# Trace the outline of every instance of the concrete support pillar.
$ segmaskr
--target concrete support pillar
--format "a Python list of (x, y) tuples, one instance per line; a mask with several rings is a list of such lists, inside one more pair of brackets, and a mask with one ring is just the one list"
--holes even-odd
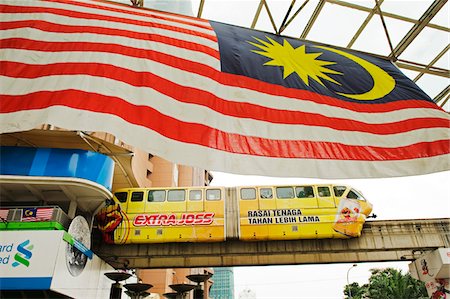
[(70, 219), (72, 219), (76, 216), (77, 204), (76, 200), (71, 200), (70, 203), (68, 211), (68, 215)]

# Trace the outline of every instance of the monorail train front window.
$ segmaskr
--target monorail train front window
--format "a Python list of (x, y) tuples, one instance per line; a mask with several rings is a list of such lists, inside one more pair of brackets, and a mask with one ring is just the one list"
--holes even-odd
[(292, 187), (278, 187), (276, 188), (277, 198), (283, 199), (290, 198), (294, 198), (294, 192)]
[(202, 191), (200, 190), (190, 190), (189, 193), (189, 200), (192, 201), (198, 201), (202, 199)]
[(165, 200), (165, 190), (150, 190), (148, 194), (148, 202), (164, 202)]
[(359, 200), (366, 201), (364, 197), (357, 191), (353, 189), (351, 189), (347, 195), (346, 197), (351, 199), (355, 199)]
[(254, 188), (242, 188), (240, 191), (241, 195), (241, 199), (245, 200), (249, 200), (256, 199), (256, 189)]
[(144, 193), (143, 191), (140, 191), (136, 192), (132, 192), (130, 201), (133, 202), (138, 202), (143, 201)]
[(127, 201), (128, 193), (129, 192), (117, 192), (114, 194), (118, 201), (122, 203), (125, 203)]
[(166, 199), (170, 202), (178, 202), (185, 201), (185, 190), (169, 190), (168, 193), (168, 199)]
[(347, 188), (348, 187), (342, 186), (334, 186), (333, 189), (336, 197), (341, 197), (344, 193)]
[(294, 188), (296, 189), (297, 198), (310, 198), (314, 197), (314, 193), (313, 188), (312, 186), (302, 186)]
[(210, 189), (206, 190), (206, 199), (209, 200), (220, 200), (221, 198), (221, 194), (220, 189)]

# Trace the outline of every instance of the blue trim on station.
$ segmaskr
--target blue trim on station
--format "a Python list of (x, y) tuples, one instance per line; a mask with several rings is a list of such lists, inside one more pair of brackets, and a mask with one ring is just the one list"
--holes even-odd
[(0, 278), (0, 290), (49, 290), (51, 285), (52, 277), (22, 277), (18, 278), (12, 277), (6, 277), (8, 278), (2, 277), (4, 278)]

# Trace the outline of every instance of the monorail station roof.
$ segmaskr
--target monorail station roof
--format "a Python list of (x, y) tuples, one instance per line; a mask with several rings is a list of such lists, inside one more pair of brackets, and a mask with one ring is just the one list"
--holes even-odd
[[(0, 179), (0, 201), (3, 206), (21, 206), (25, 204), (29, 205), (48, 204), (58, 205), (68, 210), (71, 201), (77, 201), (77, 208), (86, 213), (92, 214), (106, 199), (112, 197), (111, 190), (107, 187), (85, 178), (41, 174), (35, 175), (4, 173), (5, 168), (3, 164)], [(88, 151), (104, 155), (111, 158), (115, 162), (114, 173), (114, 179), (121, 182), (128, 187), (136, 187), (137, 183), (131, 168), (131, 152), (121, 147), (107, 142), (103, 140), (81, 132), (50, 130), (31, 130), (31, 131), (3, 134), (0, 140), (1, 147), (13, 147), (34, 149), (43, 148), (66, 149), (76, 149)]]

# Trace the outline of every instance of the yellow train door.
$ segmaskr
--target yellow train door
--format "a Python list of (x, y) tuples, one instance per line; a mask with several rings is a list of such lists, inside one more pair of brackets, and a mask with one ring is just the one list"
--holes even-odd
[(126, 212), (128, 204), (128, 198), (129, 194), (128, 190), (123, 189), (114, 193), (114, 196), (117, 203), (119, 204), (122, 211)]
[(319, 208), (334, 208), (336, 207), (336, 203), (331, 191), (330, 187), (325, 185), (323, 186), (319, 185), (318, 187), (317, 185), (317, 199)]
[(186, 212), (187, 208), (186, 199), (186, 190), (184, 189), (171, 189), (167, 190), (167, 200), (165, 204), (165, 210), (174, 213), (181, 213)]
[(199, 241), (221, 241), (225, 240), (225, 192), (224, 188), (210, 188), (205, 188), (204, 199), (204, 216), (208, 218), (212, 217), (212, 223), (197, 226), (196, 230)]
[(188, 212), (203, 212), (204, 210), (204, 197), (203, 190), (199, 188), (198, 189), (196, 188), (197, 189), (192, 189), (188, 190), (188, 194), (187, 209)]
[(272, 210), (276, 209), (276, 202), (274, 198), (273, 189), (272, 187), (261, 187), (259, 188), (258, 189), (258, 199), (259, 209), (262, 210)]
[(271, 211), (262, 211), (260, 204), (260, 195), (255, 187), (242, 187), (237, 189), (237, 195), (239, 203), (240, 217), (239, 221), (240, 227), (240, 239), (245, 240), (264, 240), (268, 239), (268, 225), (272, 220)]
[(251, 213), (255, 211), (259, 210), (259, 204), (257, 199), (256, 188), (252, 187), (240, 187), (242, 188), (237, 188), (238, 196), (240, 211), (240, 215), (241, 219), (247, 219), (249, 216), (249, 212)]
[(207, 188), (205, 191), (205, 195), (204, 208), (205, 212), (212, 212), (215, 214), (214, 218), (220, 218), (223, 222), (224, 214), (224, 199), (225, 193), (223, 189), (221, 188)]
[(293, 208), (295, 205), (295, 201), (292, 199), (295, 199), (295, 195), (293, 187), (289, 186), (281, 186), (275, 188), (276, 206), (277, 209), (286, 209)]
[(144, 198), (146, 197), (146, 191), (143, 189), (139, 189), (135, 190), (135, 189), (129, 192), (128, 200), (129, 199), (127, 204), (126, 211), (127, 214), (139, 214), (144, 212), (145, 210), (145, 202)]
[(147, 196), (145, 209), (145, 213), (151, 214), (152, 213), (164, 213), (166, 212), (166, 208), (165, 204), (166, 200), (166, 190), (164, 189), (150, 189)]
[(296, 186), (295, 189), (296, 197), (298, 201), (298, 207), (301, 209), (316, 209), (318, 206), (318, 202), (313, 186)]

